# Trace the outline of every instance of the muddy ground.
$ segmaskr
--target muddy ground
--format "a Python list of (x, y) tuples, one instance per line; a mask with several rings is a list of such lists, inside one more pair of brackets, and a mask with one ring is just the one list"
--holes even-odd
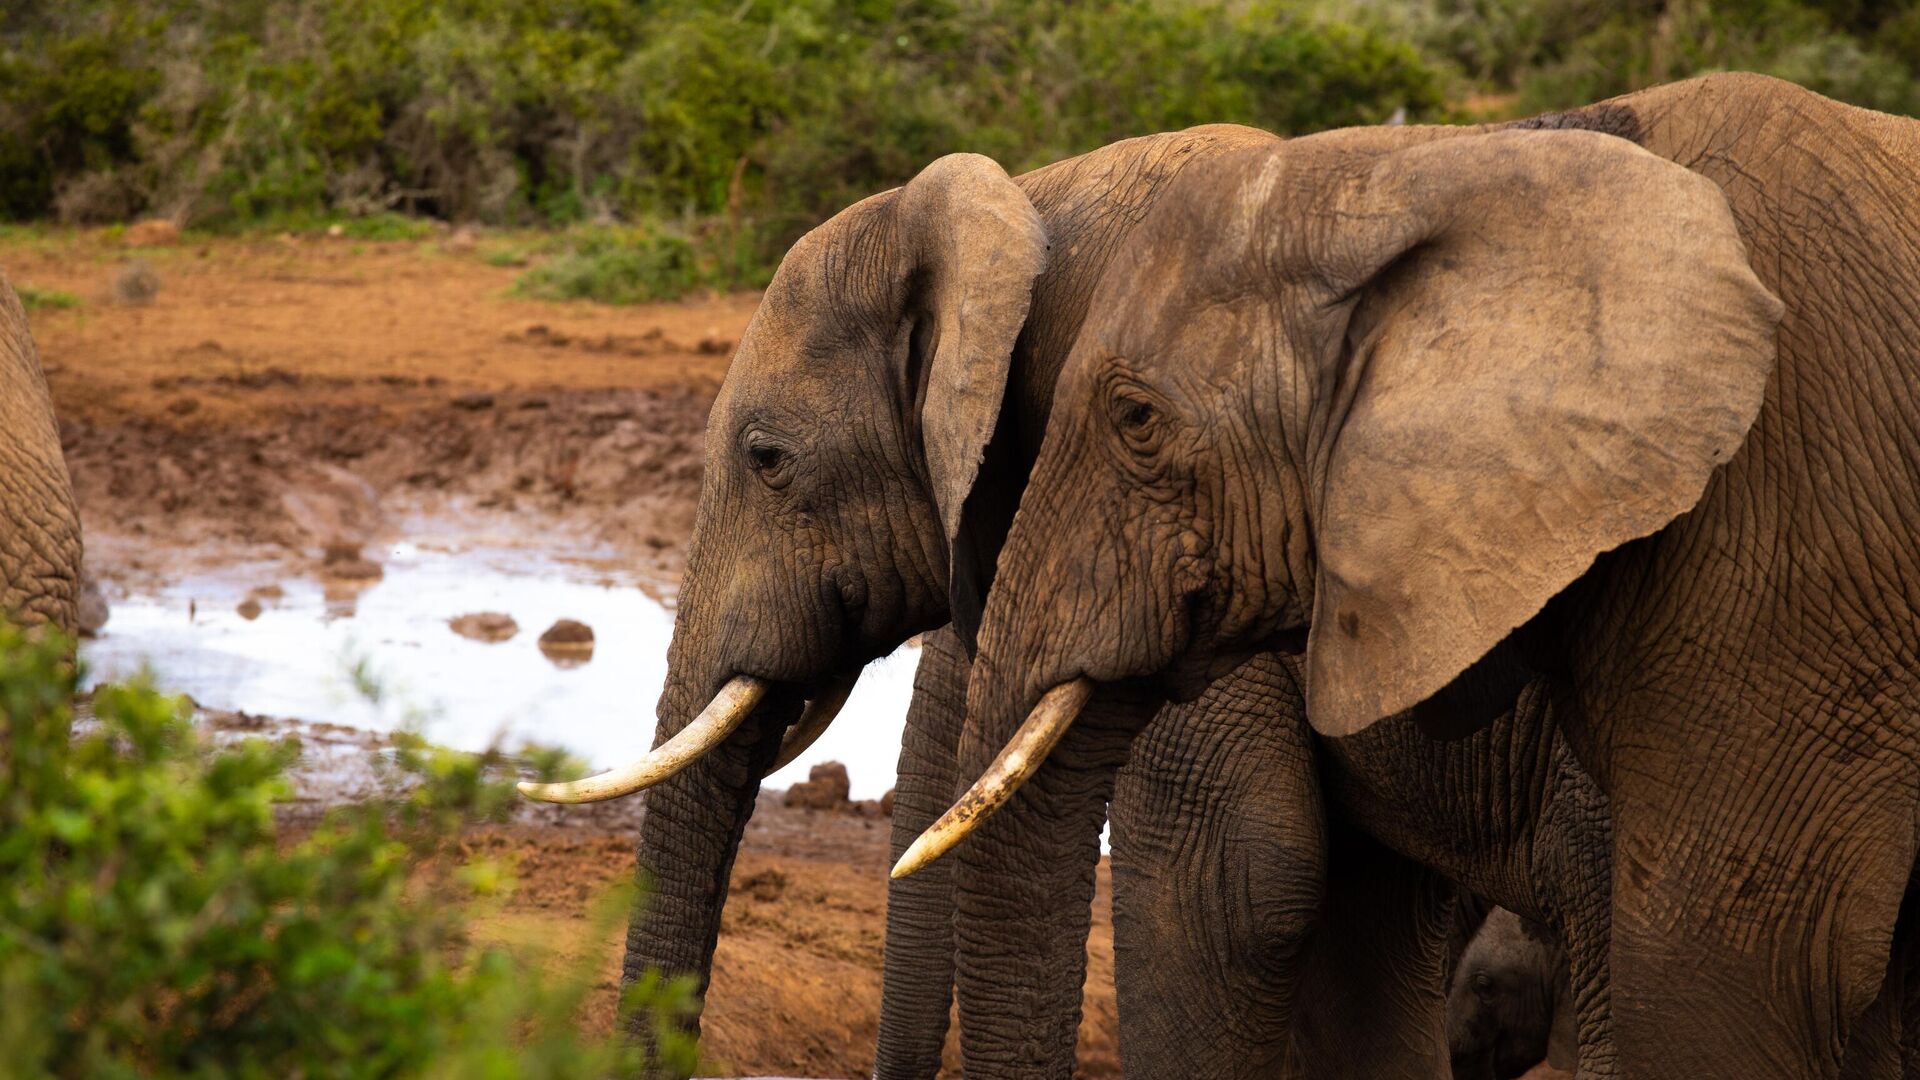
[[(531, 301), (508, 295), (518, 270), (487, 265), (485, 244), (450, 235), (422, 242), (364, 243), (342, 238), (199, 239), (134, 253), (103, 233), (0, 238), (0, 267), (16, 285), (74, 294), (79, 305), (31, 313), (87, 534), (89, 570), (112, 596), (234, 558), (277, 560), (289, 574), (315, 574), (328, 546), (371, 544), (402, 520), (415, 532), (439, 522), (460, 536), (604, 544), (672, 595), (692, 521), (705, 413), (758, 297), (746, 293), (627, 308)], [(791, 810), (764, 796), (737, 864), (706, 1014), (704, 1051), (718, 1073), (868, 1076), (877, 1021), (888, 821), (874, 813)], [(543, 808), (470, 838), (474, 849), (516, 859), (523, 886), (475, 928), (486, 939), (558, 945), (560, 960), (600, 971), (583, 1024), (602, 1032), (614, 1021), (621, 936), (593, 934), (587, 916), (596, 895), (633, 872), (631, 808), (583, 812)], [(1102, 868), (1082, 1048), (1083, 1075), (1116, 1076), (1110, 923)], [(300, 726), (320, 782), (306, 787), (307, 811), (354, 794), (358, 782), (335, 764), (365, 755), (368, 739), (358, 731)], [(114, 281), (136, 260), (149, 265), (159, 289), (145, 304), (117, 300)], [(276, 725), (229, 716), (226, 726)]]

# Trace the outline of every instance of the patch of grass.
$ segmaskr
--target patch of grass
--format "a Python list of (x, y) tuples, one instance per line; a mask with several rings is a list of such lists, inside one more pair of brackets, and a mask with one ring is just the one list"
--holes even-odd
[(519, 295), (548, 300), (588, 300), (611, 304), (628, 304), (675, 297), (708, 283), (694, 244), (684, 236), (657, 229), (608, 229), (574, 232), (565, 250), (521, 275), (513, 289)]
[(404, 241), (419, 240), (434, 235), (439, 229), (437, 223), (429, 219), (387, 212), (367, 216), (350, 218), (338, 222), (345, 237), (366, 241)]
[(67, 291), (54, 289), (44, 289), (31, 286), (21, 285), (15, 289), (25, 309), (29, 311), (46, 310), (63, 310), (77, 307), (82, 303), (78, 295)]
[(529, 247), (522, 245), (506, 245), (490, 248), (481, 252), (480, 257), (483, 262), (490, 266), (505, 268), (526, 267), (532, 259)]

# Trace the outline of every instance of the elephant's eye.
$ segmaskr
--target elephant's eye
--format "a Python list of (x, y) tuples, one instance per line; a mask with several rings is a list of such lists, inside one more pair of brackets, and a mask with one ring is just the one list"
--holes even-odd
[(789, 476), (792, 454), (785, 448), (769, 441), (752, 441), (745, 448), (746, 458), (750, 469), (769, 487), (778, 488), (784, 486)]
[(1162, 420), (1161, 410), (1151, 401), (1136, 392), (1116, 394), (1110, 405), (1110, 415), (1115, 428), (1129, 449), (1137, 455), (1150, 456), (1157, 452), (1161, 438)]
[(1470, 986), (1475, 995), (1483, 1000), (1490, 998), (1493, 994), (1495, 988), (1494, 983), (1490, 976), (1482, 972), (1473, 974), (1470, 980)]
[(780, 447), (768, 445), (753, 446), (748, 450), (749, 459), (754, 470), (760, 472), (770, 471), (778, 468), (785, 458), (786, 454)]
[(1137, 430), (1150, 424), (1156, 414), (1153, 405), (1147, 402), (1136, 400), (1122, 402), (1117, 420), (1122, 427)]

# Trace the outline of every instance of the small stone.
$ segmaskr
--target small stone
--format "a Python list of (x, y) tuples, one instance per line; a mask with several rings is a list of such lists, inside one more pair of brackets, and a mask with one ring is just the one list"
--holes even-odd
[(106, 625), (110, 616), (109, 606), (97, 581), (83, 572), (80, 579), (76, 614), (77, 628), (83, 637), (94, 637)]
[(236, 608), (236, 613), (250, 622), (256, 619), (262, 614), (263, 608), (258, 600), (250, 596), (242, 600)]
[(449, 624), (454, 633), (469, 639), (486, 643), (496, 643), (508, 640), (515, 636), (519, 629), (517, 623), (511, 616), (496, 612), (478, 612), (465, 614), (449, 620)]
[(494, 394), (485, 392), (476, 391), (459, 394), (451, 400), (454, 407), (470, 411), (479, 411), (492, 408), (495, 402)]
[(180, 236), (180, 229), (173, 221), (159, 218), (143, 220), (130, 225), (123, 234), (123, 243), (128, 247), (144, 247), (165, 246), (177, 242)]
[(184, 416), (189, 415), (197, 411), (200, 406), (200, 400), (194, 397), (183, 397), (174, 400), (168, 404), (167, 411), (173, 415)]
[(329, 226), (326, 231), (326, 235), (331, 238), (340, 238), (345, 236), (345, 229), (343, 224), (336, 223)]
[(576, 666), (591, 659), (594, 648), (594, 633), (586, 624), (570, 619), (563, 618), (558, 620), (538, 638), (538, 645), (544, 655), (556, 665), (565, 667)]
[(331, 540), (324, 545), (322, 559), (324, 565), (332, 565), (360, 558), (360, 546), (349, 541), (341, 540)]
[(768, 868), (755, 873), (741, 882), (742, 890), (756, 900), (762, 902), (770, 902), (776, 900), (783, 894), (788, 882), (784, 873), (777, 869)]
[(784, 802), (786, 806), (825, 810), (843, 809), (847, 806), (850, 783), (846, 767), (838, 762), (823, 762), (812, 767), (807, 781), (794, 784), (787, 792)]
[(326, 544), (323, 552), (322, 569), (325, 576), (348, 581), (370, 581), (379, 579), (384, 575), (380, 564), (361, 556), (359, 546), (350, 542), (335, 540)]

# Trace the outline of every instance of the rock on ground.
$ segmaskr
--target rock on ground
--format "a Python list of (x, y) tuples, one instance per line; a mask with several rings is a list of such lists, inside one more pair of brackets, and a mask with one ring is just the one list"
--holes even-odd
[(496, 643), (508, 640), (515, 636), (518, 630), (517, 622), (509, 615), (496, 612), (476, 612), (458, 616), (449, 620), (450, 629), (460, 636), (487, 643)]
[(850, 781), (846, 767), (840, 762), (825, 762), (812, 767), (807, 781), (794, 784), (787, 792), (784, 802), (786, 806), (830, 810), (845, 808), (849, 803)]

